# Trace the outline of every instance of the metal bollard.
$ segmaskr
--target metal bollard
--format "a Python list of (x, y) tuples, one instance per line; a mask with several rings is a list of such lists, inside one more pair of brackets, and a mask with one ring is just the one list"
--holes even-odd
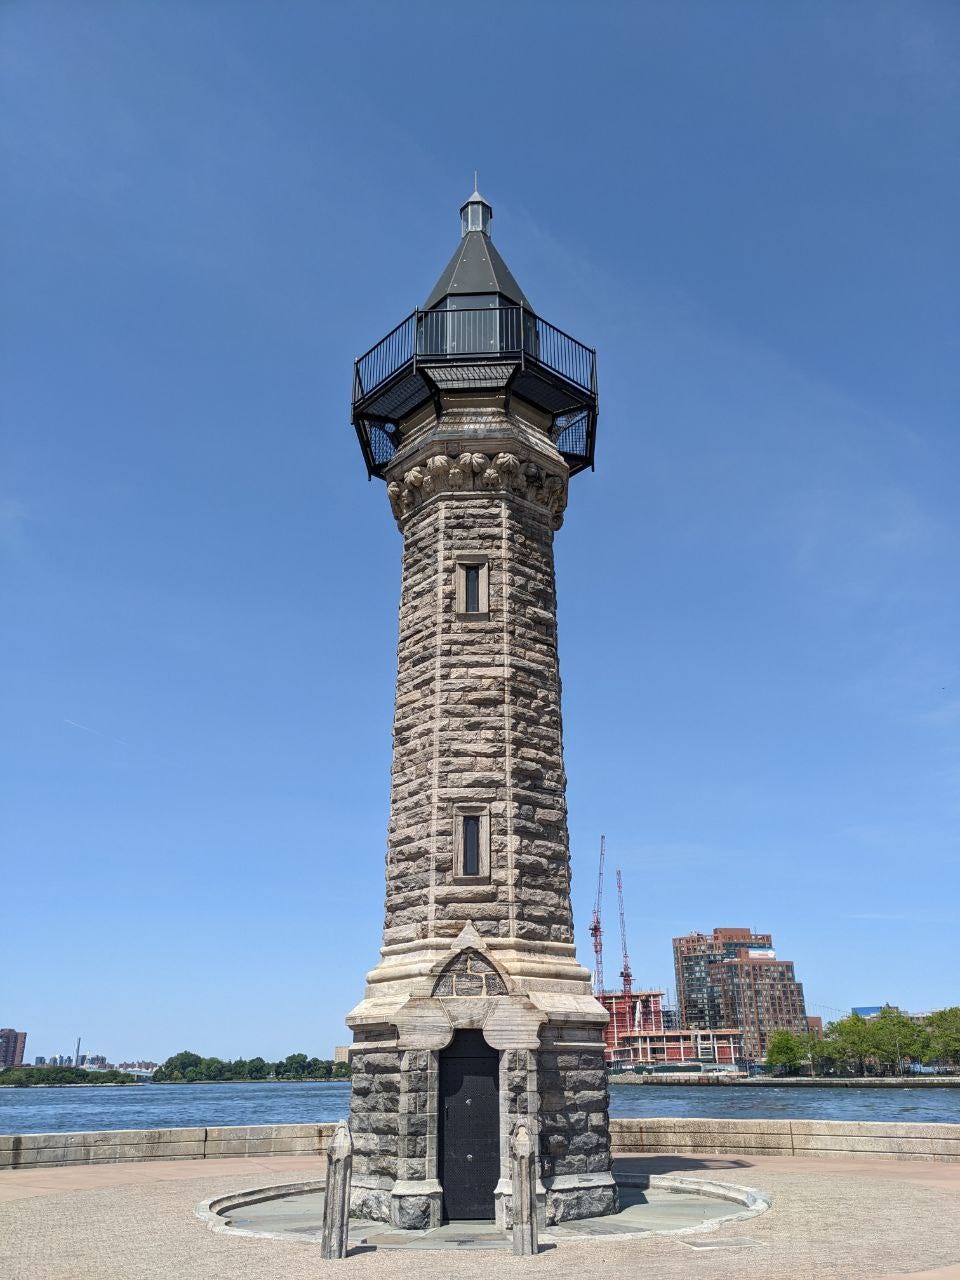
[(349, 1215), (353, 1144), (347, 1121), (339, 1121), (327, 1153), (327, 1165), (323, 1225), (321, 1244), (321, 1257), (325, 1259), (341, 1259), (347, 1257), (348, 1249)]
[(533, 1137), (527, 1124), (521, 1121), (515, 1127), (511, 1142), (513, 1252), (515, 1256), (535, 1255), (539, 1252), (536, 1197), (537, 1159)]

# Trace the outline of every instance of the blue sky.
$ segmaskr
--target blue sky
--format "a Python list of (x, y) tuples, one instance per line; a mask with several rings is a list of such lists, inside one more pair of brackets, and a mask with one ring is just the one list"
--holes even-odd
[[(584, 961), (600, 832), (624, 877), (631, 960), (641, 984), (672, 986), (671, 936), (737, 923), (768, 931), (804, 981), (811, 1013), (888, 1000), (916, 1010), (960, 1001), (955, 945), (960, 917), (960, 643), (958, 474), (960, 13), (952, 3), (622, 3), (361, 4), (9, 0), (0, 10), (2, 437), (0, 441), (2, 966), (0, 1023), (28, 1029), (28, 1056), (69, 1050), (75, 1037), (110, 1055), (331, 1053), (379, 947), (400, 544), (381, 485), (368, 484), (348, 417), (352, 361), (424, 298), (458, 240), (457, 210), (478, 167), (498, 246), (539, 312), (598, 349), (602, 401), (596, 472), (577, 477), (557, 550), (575, 913)], [(608, 971), (618, 970), (613, 892), (607, 897)]]

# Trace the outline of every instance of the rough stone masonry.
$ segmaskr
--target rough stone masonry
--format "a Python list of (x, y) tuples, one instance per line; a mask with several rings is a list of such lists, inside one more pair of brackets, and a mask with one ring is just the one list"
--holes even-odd
[[(538, 1152), (537, 1203), (541, 1224), (615, 1211), (602, 1033), (608, 1015), (592, 994), (590, 975), (577, 961), (573, 942), (553, 544), (566, 505), (570, 468), (555, 444), (555, 418), (512, 392), (508, 368), (486, 366), (468, 387), (429, 395), (396, 429), (396, 450), (381, 472), (404, 541), (383, 946), (361, 1002), (351, 1011), (353, 1086), (350, 1124), (354, 1141), (352, 1213), (412, 1229), (439, 1224), (444, 1213), (437, 1116), (442, 1053), (459, 1030), (476, 1029), (499, 1055), (499, 1178), (494, 1195), (494, 1216), (503, 1227), (511, 1224), (511, 1134), (519, 1117), (525, 1118)], [(485, 232), (473, 231), (462, 242), (472, 251), (494, 255)]]

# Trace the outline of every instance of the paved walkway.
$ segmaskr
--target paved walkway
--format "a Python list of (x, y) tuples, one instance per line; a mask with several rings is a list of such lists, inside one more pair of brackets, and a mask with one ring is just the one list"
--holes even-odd
[[(723, 1225), (717, 1232), (685, 1239), (653, 1236), (624, 1242), (611, 1237), (560, 1245), (531, 1260), (498, 1253), (466, 1251), (456, 1258), (456, 1280), (496, 1280), (497, 1275), (632, 1280), (640, 1273), (666, 1280), (694, 1275), (712, 1280), (783, 1280), (785, 1276), (834, 1280), (885, 1280), (909, 1274), (916, 1280), (960, 1280), (960, 1165), (885, 1160), (658, 1156), (621, 1158), (616, 1168), (633, 1173), (697, 1173), (759, 1189), (774, 1200), (770, 1211), (748, 1222)], [(151, 1280), (180, 1275), (195, 1280), (301, 1280), (328, 1275), (370, 1280), (409, 1275), (414, 1256), (405, 1251), (357, 1253), (346, 1263), (323, 1263), (313, 1243), (260, 1240), (209, 1231), (192, 1214), (197, 1201), (228, 1191), (322, 1176), (323, 1163), (314, 1157), (160, 1162), (0, 1172), (0, 1273), (8, 1280)], [(450, 1253), (416, 1253), (417, 1280), (449, 1280)]]

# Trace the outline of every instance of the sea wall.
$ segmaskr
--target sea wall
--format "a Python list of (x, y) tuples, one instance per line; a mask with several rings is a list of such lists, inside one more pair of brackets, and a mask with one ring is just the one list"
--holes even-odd
[(912, 1075), (881, 1077), (845, 1077), (751, 1076), (724, 1072), (695, 1074), (681, 1074), (618, 1072), (610, 1076), (611, 1085), (719, 1087), (836, 1089), (841, 1088), (867, 1089), (940, 1088), (960, 1088), (960, 1076), (932, 1076)]
[(671, 1118), (611, 1119), (610, 1126), (613, 1155), (677, 1153), (693, 1157), (719, 1155), (773, 1155), (835, 1157), (863, 1156), (960, 1162), (960, 1124), (927, 1124), (856, 1122), (788, 1119), (707, 1119)]
[(126, 1161), (177, 1159), (207, 1159), (244, 1156), (322, 1155), (335, 1128), (332, 1124), (288, 1125), (280, 1124), (260, 1126), (200, 1127), (146, 1130), (130, 1130), (12, 1135), (0, 1135), (0, 1169), (77, 1164), (115, 1163)]
[[(772, 1155), (834, 1157), (862, 1156), (960, 1162), (960, 1124), (916, 1124), (803, 1120), (646, 1118), (610, 1120), (613, 1154), (677, 1154), (693, 1157), (724, 1155)], [(242, 1156), (323, 1155), (334, 1130), (333, 1124), (248, 1126), (12, 1135), (0, 1135), (0, 1169), (167, 1159), (211, 1159)]]

